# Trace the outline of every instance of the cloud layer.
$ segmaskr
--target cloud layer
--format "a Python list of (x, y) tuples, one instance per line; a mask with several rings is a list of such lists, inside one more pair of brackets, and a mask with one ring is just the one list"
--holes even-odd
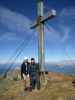
[[(27, 34), (25, 35), (30, 34), (34, 32), (30, 29), (32, 22), (28, 17), (16, 12), (14, 12), (6, 8), (2, 7), (0, 7), (0, 24), (4, 25), (4, 28), (5, 26), (8, 30), (9, 31), (5, 32), (5, 37), (4, 34), (1, 38), (7, 37), (6, 34), (7, 34), (9, 38), (10, 37), (9, 41), (11, 38), (12, 40), (11, 36), (13, 37), (16, 36), (17, 33), (17, 37), (18, 39), (18, 35), (20, 35), (20, 36), (25, 34)], [(49, 39), (49, 41), (53, 41), (54, 40), (55, 41), (60, 40), (57, 42), (61, 41), (60, 42), (62, 41), (63, 42), (68, 39), (69, 35), (70, 29), (62, 24), (61, 23), (62, 17), (65, 16), (66, 11), (68, 16), (69, 14), (68, 13), (69, 11), (63, 9), (60, 15), (60, 19), (59, 17), (60, 21), (57, 23), (59, 23), (58, 27), (59, 27), (61, 31), (57, 30), (52, 27), (53, 26), (48, 25), (49, 29), (50, 27), (50, 32), (47, 28), (46, 26), (45, 28), (46, 38), (47, 42)], [(63, 35), (61, 37), (61, 32), (62, 32)], [(72, 14), (73, 16), (73, 11)], [(18, 34), (19, 32), (20, 34)], [(9, 35), (10, 33), (11, 35)], [(14, 34), (16, 35), (13, 35)], [(49, 37), (51, 38), (48, 38)]]
[(7, 36), (12, 39), (11, 37), (13, 37), (17, 36), (17, 39), (20, 34), (20, 36), (28, 33), (31, 34), (33, 32), (30, 28), (31, 24), (31, 21), (28, 17), (24, 16), (23, 15), (16, 12), (14, 12), (6, 8), (2, 7), (0, 7), (0, 24), (4, 26), (6, 28), (6, 32), (4, 34), (3, 32), (3, 36), (1, 32), (2, 37), (1, 38), (7, 37)]

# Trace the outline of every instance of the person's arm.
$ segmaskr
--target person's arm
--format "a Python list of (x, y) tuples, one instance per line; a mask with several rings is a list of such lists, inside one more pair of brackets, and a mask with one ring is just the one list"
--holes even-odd
[(37, 71), (40, 75), (40, 68), (39, 63), (36, 64), (37, 70)]
[(30, 77), (31, 75), (31, 67), (30, 65), (29, 72)]
[(28, 74), (30, 74), (30, 63), (28, 63)]

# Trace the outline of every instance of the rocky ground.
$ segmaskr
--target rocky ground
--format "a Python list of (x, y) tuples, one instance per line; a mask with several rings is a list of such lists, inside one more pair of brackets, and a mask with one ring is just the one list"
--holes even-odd
[(51, 72), (49, 76), (47, 82), (48, 80), (47, 84), (40, 90), (41, 91), (35, 90), (31, 92), (24, 92), (23, 89), (22, 82), (20, 80), (18, 81), (9, 80), (9, 79), (0, 80), (0, 100), (43, 100), (41, 99), (46, 100), (75, 100), (75, 88), (73, 87), (72, 80), (68, 78), (67, 79), (66, 81), (65, 78), (62, 80), (58, 80), (57, 77), (58, 79), (58, 74), (56, 78), (56, 79), (49, 78), (50, 76), (51, 78), (51, 75), (55, 77), (57, 75), (55, 74), (52, 75)]

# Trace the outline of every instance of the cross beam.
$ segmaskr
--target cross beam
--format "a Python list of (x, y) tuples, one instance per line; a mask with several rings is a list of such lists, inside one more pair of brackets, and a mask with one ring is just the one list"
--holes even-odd
[(38, 21), (33, 25), (32, 25), (31, 29), (33, 29), (39, 26), (40, 25), (38, 24), (43, 24), (49, 20), (53, 19), (56, 15), (56, 11), (55, 14), (49, 14), (47, 17), (40, 20), (40, 23)]

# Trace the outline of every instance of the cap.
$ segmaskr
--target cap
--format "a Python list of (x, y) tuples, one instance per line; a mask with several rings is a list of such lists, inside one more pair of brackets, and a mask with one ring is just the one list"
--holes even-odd
[(31, 60), (36, 60), (33, 58), (31, 58)]
[(25, 57), (24, 60), (27, 60), (29, 58)]

